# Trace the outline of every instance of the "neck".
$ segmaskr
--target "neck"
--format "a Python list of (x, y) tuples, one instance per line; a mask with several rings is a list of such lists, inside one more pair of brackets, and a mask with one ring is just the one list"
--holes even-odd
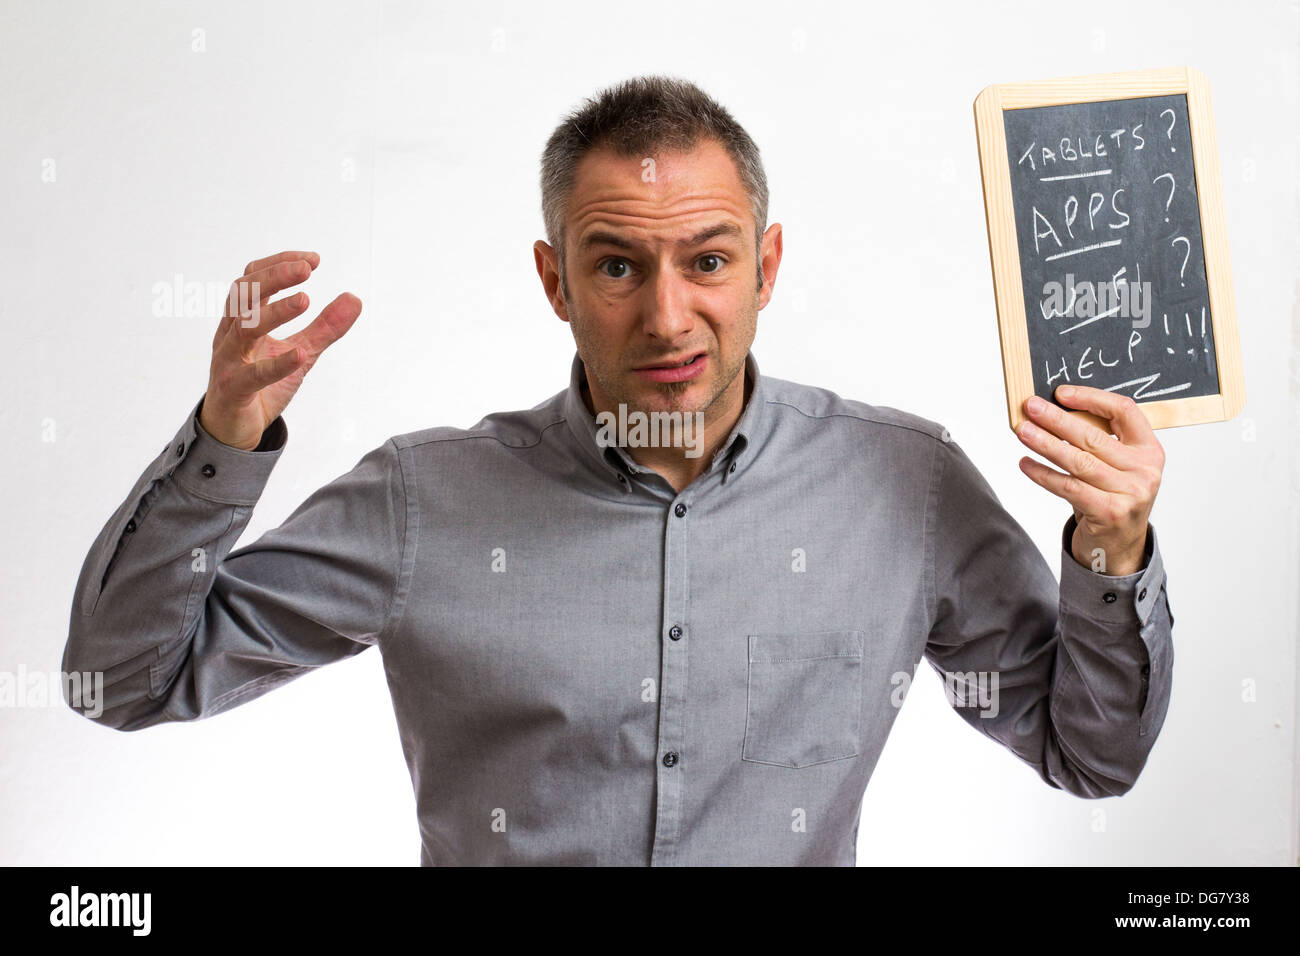
[[(679, 493), (708, 469), (713, 457), (726, 441), (748, 402), (753, 385), (746, 368), (726, 390), (702, 413), (681, 412), (684, 442), (677, 444), (633, 444), (625, 445), (624, 450), (639, 465), (654, 471), (665, 479)], [(610, 431), (616, 435), (620, 426), (618, 409), (596, 407), (584, 372), (580, 392), (585, 405), (594, 417), (607, 410), (612, 417)], [(633, 420), (627, 423), (628, 432), (637, 423)]]

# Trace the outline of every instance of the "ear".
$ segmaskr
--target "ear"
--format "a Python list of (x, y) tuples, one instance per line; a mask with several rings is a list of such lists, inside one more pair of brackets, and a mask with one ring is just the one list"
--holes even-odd
[(758, 310), (765, 308), (772, 295), (783, 252), (782, 239), (782, 227), (780, 223), (773, 223), (764, 233), (761, 251), (761, 264), (764, 280), (763, 288), (759, 292)]
[(543, 240), (537, 240), (534, 245), (535, 264), (548, 301), (556, 315), (563, 321), (568, 322), (567, 307), (562, 294), (556, 250)]

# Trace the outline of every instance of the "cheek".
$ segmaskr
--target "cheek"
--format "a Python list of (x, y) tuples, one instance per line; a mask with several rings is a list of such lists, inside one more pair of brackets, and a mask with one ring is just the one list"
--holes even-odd
[(753, 328), (756, 322), (758, 301), (757, 294), (751, 290), (730, 287), (724, 290), (716, 290), (707, 301), (700, 301), (704, 312), (719, 330), (720, 335), (724, 332), (729, 335), (742, 334)]
[(618, 325), (623, 315), (633, 310), (628, 296), (619, 294), (606, 288), (591, 288), (584, 291), (579, 298), (573, 299), (570, 311), (571, 316), (576, 312), (589, 328), (609, 328)]
[(587, 352), (592, 355), (595, 363), (604, 366), (619, 348), (616, 331), (612, 323), (602, 320), (598, 312), (582, 311), (575, 320), (574, 311), (570, 311), (570, 323), (576, 342)]

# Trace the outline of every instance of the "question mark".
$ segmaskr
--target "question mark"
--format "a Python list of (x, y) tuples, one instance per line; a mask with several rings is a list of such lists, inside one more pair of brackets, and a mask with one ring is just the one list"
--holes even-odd
[(1184, 259), (1180, 268), (1180, 286), (1185, 286), (1183, 279), (1184, 272), (1190, 255), (1190, 241), (1185, 237), (1180, 236), (1172, 239), (1170, 244), (1175, 246), (1180, 241), (1184, 243), (1186, 248)]
[[(1153, 184), (1166, 177), (1170, 178), (1171, 187), (1169, 196), (1166, 202), (1166, 213), (1167, 213), (1176, 188), (1175, 180), (1171, 173), (1164, 173), (1152, 180)], [(1164, 222), (1169, 222), (1168, 214), (1166, 215)]]
[[(1160, 115), (1162, 116), (1166, 113), (1170, 113), (1170, 124), (1167, 133), (1168, 138), (1172, 141), (1172, 130), (1174, 127), (1176, 120), (1176, 115), (1172, 109), (1164, 109)], [(1177, 151), (1175, 147), (1171, 144), (1171, 152)]]

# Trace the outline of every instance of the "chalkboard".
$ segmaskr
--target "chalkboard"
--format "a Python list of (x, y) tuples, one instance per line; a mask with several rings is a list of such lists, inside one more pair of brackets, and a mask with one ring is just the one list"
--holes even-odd
[(1062, 384), (1088, 385), (1133, 397), (1158, 427), (1230, 418), (1244, 402), (1217, 165), (1207, 87), (1198, 90), (1198, 73), (1185, 68), (990, 87), (975, 101), (985, 196), (1012, 428), (1024, 417), (1014, 407), (1031, 393), (1053, 401), (1053, 389)]
[(1218, 395), (1219, 387), (1186, 101), (1183, 94), (1003, 111), (1035, 394), (1050, 400), (1056, 384), (1083, 384), (1127, 394), (1140, 402), (1171, 396)]

